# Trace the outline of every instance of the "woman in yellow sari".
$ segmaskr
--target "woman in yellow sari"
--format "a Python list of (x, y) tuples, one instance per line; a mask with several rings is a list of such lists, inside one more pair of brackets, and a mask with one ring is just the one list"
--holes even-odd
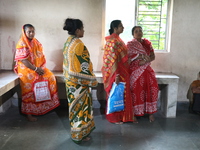
[(89, 135), (95, 127), (95, 124), (93, 119), (92, 100), (90, 89), (90, 87), (95, 87), (98, 83), (94, 74), (93, 73), (93, 68), (89, 53), (83, 42), (79, 38), (83, 37), (84, 33), (83, 24), (81, 20), (77, 19), (73, 19), (67, 18), (65, 22), (63, 29), (68, 31), (69, 36), (70, 35), (64, 45), (63, 54), (64, 58), (63, 63), (63, 73), (65, 78), (67, 95), (69, 108), (69, 118), (71, 129), (71, 136), (72, 140), (76, 143), (80, 143), (82, 141), (86, 141), (90, 140)]
[[(46, 67), (46, 60), (44, 55), (42, 46), (39, 41), (35, 38), (34, 39), (35, 33), (35, 28), (30, 24), (25, 24), (23, 27), (22, 31), (22, 35), (20, 39), (17, 44), (16, 49), (15, 59), (16, 63), (14, 69), (15, 73), (17, 73), (20, 79), (20, 83), (22, 94), (22, 99), (21, 112), (27, 115), (28, 120), (31, 121), (37, 121), (37, 118), (36, 118), (31, 115), (43, 115), (55, 108), (59, 106), (60, 104), (58, 97), (56, 81), (55, 77), (52, 72), (48, 69)], [(50, 87), (49, 86), (50, 94), (50, 100), (46, 101), (37, 102), (36, 103), (33, 88), (34, 81), (35, 82), (39, 80), (48, 80)]]

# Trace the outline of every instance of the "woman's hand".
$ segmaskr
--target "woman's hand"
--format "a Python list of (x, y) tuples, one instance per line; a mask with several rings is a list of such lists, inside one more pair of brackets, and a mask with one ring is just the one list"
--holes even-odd
[(119, 85), (120, 79), (119, 75), (116, 75), (115, 82), (118, 86), (118, 83)]
[(151, 62), (151, 58), (147, 55), (142, 54), (141, 58), (142, 56), (142, 58), (139, 63), (140, 67), (141, 66), (147, 63), (147, 62)]
[(43, 75), (44, 74), (44, 70), (40, 67), (36, 67), (38, 68), (35, 70), (39, 75)]
[(146, 62), (150, 62), (151, 60), (151, 59), (148, 55), (144, 55), (144, 59)]
[(26, 59), (22, 60), (21, 60), (24, 65), (28, 68), (32, 70), (33, 70), (40, 75), (43, 75), (44, 74), (44, 70), (40, 67), (37, 67), (33, 65)]
[(147, 62), (144, 60), (140, 60), (139, 62), (139, 66), (141, 66), (145, 64)]

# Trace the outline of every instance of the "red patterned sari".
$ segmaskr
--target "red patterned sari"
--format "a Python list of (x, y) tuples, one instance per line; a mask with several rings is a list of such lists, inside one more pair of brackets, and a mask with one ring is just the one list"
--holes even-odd
[(131, 93), (133, 101), (134, 113), (135, 116), (143, 116), (145, 113), (150, 114), (157, 112), (157, 101), (159, 88), (158, 87), (157, 81), (155, 76), (155, 72), (153, 70), (150, 66), (150, 63), (146, 63), (145, 65), (140, 66), (139, 63), (140, 59), (136, 59), (139, 55), (140, 54), (145, 54), (150, 56), (150, 53), (154, 51), (152, 47), (151, 42), (144, 38), (142, 43), (138, 42), (135, 38), (133, 40), (127, 43), (128, 53), (129, 59), (132, 60), (130, 65), (131, 73), (130, 81), (131, 89)]
[(103, 65), (102, 70), (104, 85), (105, 90), (107, 94), (107, 99), (110, 92), (113, 82), (115, 82), (116, 75), (119, 74), (120, 80), (120, 82), (124, 82), (126, 83), (124, 99), (125, 103), (125, 107), (124, 111), (107, 114), (106, 117), (108, 121), (113, 123), (120, 122), (126, 122), (133, 121), (133, 110), (132, 101), (130, 93), (130, 82), (129, 77), (130, 79), (129, 70), (129, 66), (128, 62), (127, 49), (125, 44), (124, 43), (117, 34), (113, 33), (112, 35), (106, 37), (106, 43), (104, 49), (105, 49), (103, 59)]
[[(59, 99), (58, 97), (56, 81), (55, 77), (51, 71), (45, 67), (46, 63), (46, 60), (44, 55), (42, 46), (37, 39), (33, 38), (30, 42), (27, 38), (25, 34), (23, 28), (22, 31), (22, 35), (18, 43), (17, 44), (16, 49), (15, 60), (16, 62), (14, 70), (18, 75), (20, 79), (20, 83), (22, 94), (22, 101), (21, 112), (25, 114), (40, 115), (42, 115), (50, 111), (60, 105)], [(35, 99), (33, 89), (33, 83), (39, 79), (42, 80), (48, 80), (49, 82), (50, 88), (51, 100), (46, 101), (42, 102), (35, 102)], [(26, 59), (35, 66), (43, 68), (45, 73), (41, 76), (38, 75), (35, 71), (28, 68), (20, 61), (24, 59)]]

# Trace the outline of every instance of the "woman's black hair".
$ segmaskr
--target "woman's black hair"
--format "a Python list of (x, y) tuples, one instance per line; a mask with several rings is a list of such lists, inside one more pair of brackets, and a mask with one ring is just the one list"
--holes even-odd
[(29, 24), (25, 24), (23, 27), (24, 32), (27, 28), (34, 28), (35, 29), (33, 25)]
[(143, 29), (142, 28), (141, 26), (134, 26), (132, 29), (132, 35), (134, 35), (134, 30), (137, 28)]
[(63, 28), (63, 30), (67, 30), (68, 32), (68, 34), (73, 35), (75, 35), (75, 31), (78, 29), (81, 29), (83, 26), (83, 24), (81, 20), (79, 19), (77, 19), (67, 18), (65, 21)]
[(118, 28), (118, 27), (121, 22), (121, 20), (113, 20), (110, 25), (110, 27), (109, 31), (110, 35), (114, 32), (114, 28)]

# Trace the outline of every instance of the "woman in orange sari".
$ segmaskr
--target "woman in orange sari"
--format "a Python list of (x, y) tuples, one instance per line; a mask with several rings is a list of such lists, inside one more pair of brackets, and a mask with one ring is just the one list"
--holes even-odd
[[(24, 114), (26, 114), (29, 121), (37, 121), (37, 118), (32, 116), (33, 115), (43, 115), (55, 108), (59, 106), (60, 104), (58, 97), (56, 81), (55, 77), (52, 72), (48, 69), (46, 67), (46, 60), (44, 55), (42, 46), (39, 41), (35, 38), (34, 39), (35, 33), (35, 28), (30, 24), (25, 24), (23, 27), (22, 31), (22, 35), (20, 39), (17, 44), (16, 49), (15, 59), (16, 63), (14, 69), (15, 73), (17, 73), (20, 79), (20, 84), (22, 93), (22, 97), (21, 112)], [(39, 80), (48, 80), (50, 87), (49, 86), (50, 94), (51, 99), (47, 101), (37, 102), (35, 100), (33, 88), (33, 83)]]
[(107, 99), (109, 95), (114, 81), (117, 85), (120, 82), (125, 82), (125, 90), (124, 99), (125, 107), (124, 111), (116, 112), (109, 114), (106, 115), (107, 120), (112, 123), (121, 124), (124, 122), (128, 122), (133, 121), (133, 110), (132, 101), (130, 93), (130, 82), (129, 77), (130, 79), (129, 70), (129, 66), (128, 59), (127, 50), (126, 46), (119, 36), (123, 31), (124, 28), (120, 20), (113, 20), (110, 25), (110, 35), (105, 38), (106, 39), (106, 43), (104, 48), (103, 65), (102, 69), (104, 86), (105, 90), (107, 94)]
[[(151, 42), (143, 37), (143, 32), (141, 27), (139, 26), (134, 26), (132, 30), (132, 34), (134, 38), (133, 40), (128, 42), (127, 45), (128, 51), (128, 55), (131, 62), (130, 64), (131, 74), (130, 82), (131, 88), (131, 93), (133, 101), (134, 113), (135, 116), (142, 116), (145, 114), (149, 114), (149, 121), (151, 122), (155, 120), (153, 114), (158, 111), (157, 110), (157, 106), (158, 92), (159, 90), (156, 78), (155, 76), (155, 72), (153, 70), (150, 65), (153, 60), (155, 59), (154, 50), (152, 47)], [(137, 120), (135, 117), (135, 121), (137, 122)]]

